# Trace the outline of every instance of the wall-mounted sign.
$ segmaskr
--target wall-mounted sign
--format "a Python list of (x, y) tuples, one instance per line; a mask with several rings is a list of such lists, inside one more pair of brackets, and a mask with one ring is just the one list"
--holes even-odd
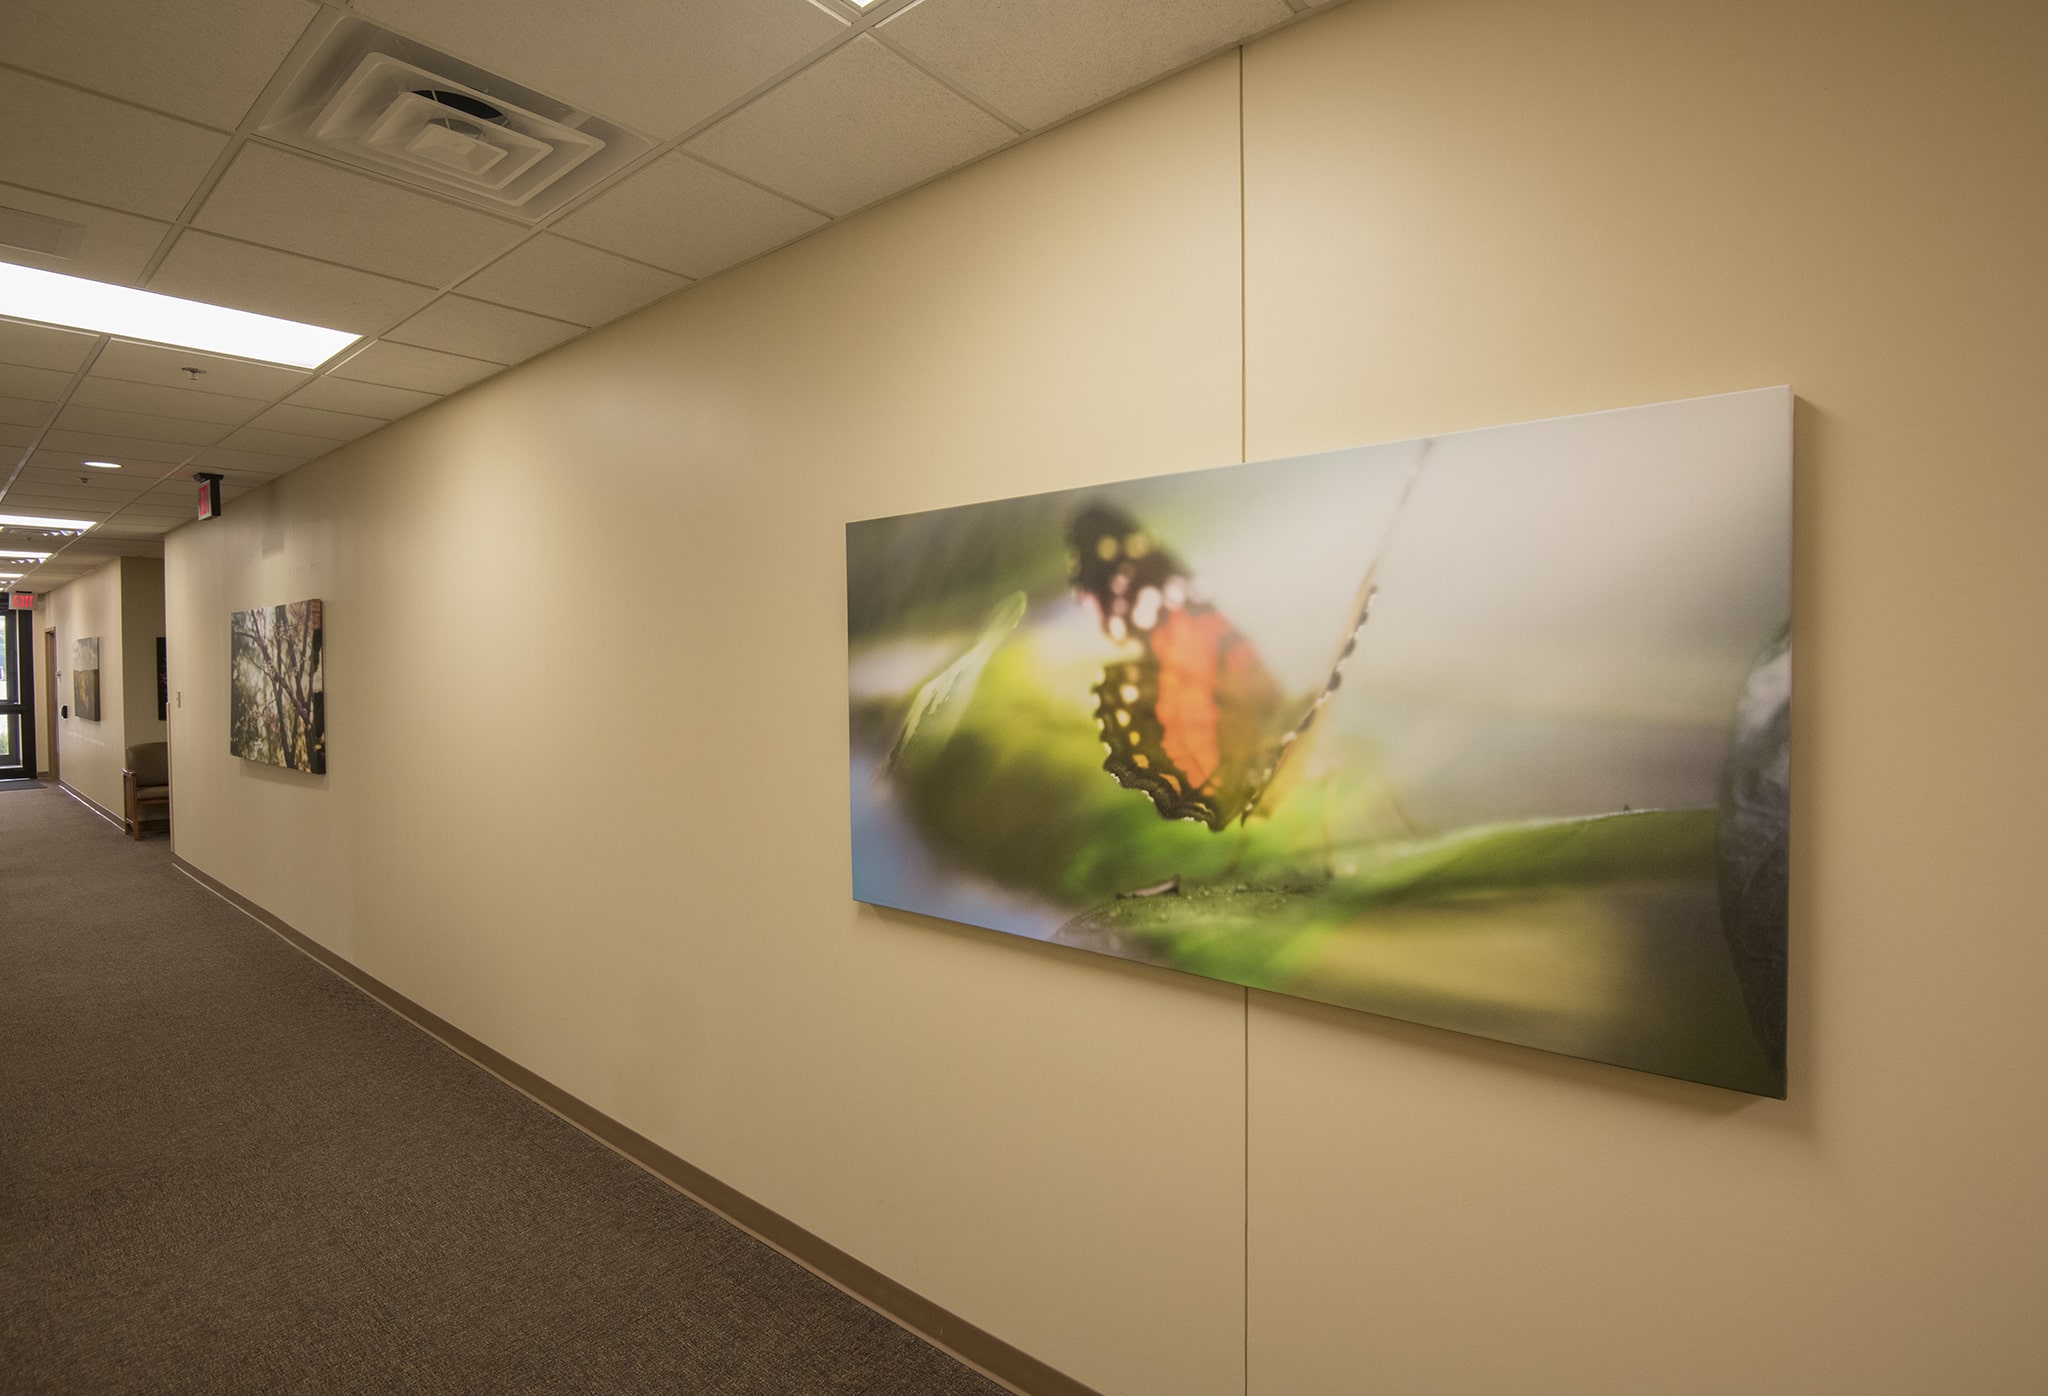
[(35, 598), (32, 592), (17, 591), (10, 594), (10, 609), (24, 611), (33, 610)]

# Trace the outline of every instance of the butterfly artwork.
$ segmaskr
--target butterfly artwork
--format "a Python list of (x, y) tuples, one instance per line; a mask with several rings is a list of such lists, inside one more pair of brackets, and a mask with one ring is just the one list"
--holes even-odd
[(852, 893), (860, 901), (1339, 1006), (1764, 1095), (1784, 1092), (1791, 415), (1789, 389), (1767, 389), (1002, 499), (858, 522), (846, 529)]
[(1132, 651), (1106, 666), (1092, 691), (1095, 719), (1107, 755), (1103, 766), (1122, 786), (1145, 793), (1163, 818), (1197, 821), (1218, 832), (1255, 814), (1293, 748), (1336, 692), (1367, 616), (1372, 587), (1363, 586), (1324, 684), (1308, 698), (1290, 702), (1252, 643), (1212, 604), (1185, 564), (1130, 515), (1111, 505), (1095, 502), (1077, 514), (1070, 529), (1068, 558), (1072, 584), (1110, 639)]

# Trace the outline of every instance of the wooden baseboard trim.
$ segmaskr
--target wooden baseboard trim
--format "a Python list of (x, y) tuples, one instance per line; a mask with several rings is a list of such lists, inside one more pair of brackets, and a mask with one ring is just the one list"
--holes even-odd
[(174, 853), (176, 868), (387, 1009), (685, 1195), (702, 1204), (874, 1310), (1022, 1396), (1099, 1396), (1094, 1390), (955, 1315), (613, 1119), (394, 990)]

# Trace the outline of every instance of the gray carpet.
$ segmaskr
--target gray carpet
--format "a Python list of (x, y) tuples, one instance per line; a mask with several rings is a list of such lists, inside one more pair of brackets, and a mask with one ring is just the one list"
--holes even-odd
[(43, 788), (0, 802), (0, 1393), (483, 1393), (536, 1396), (552, 1393), (868, 1393), (997, 1396), (1000, 1389), (639, 1170), (350, 988), (172, 868), (165, 841), (132, 842), (59, 790)]

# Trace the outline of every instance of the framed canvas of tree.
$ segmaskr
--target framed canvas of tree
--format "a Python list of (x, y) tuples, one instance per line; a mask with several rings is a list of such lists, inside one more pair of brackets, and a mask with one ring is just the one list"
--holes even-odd
[(232, 613), (230, 677), (230, 749), (234, 755), (253, 761), (316, 774), (325, 774), (324, 683), (322, 664), (323, 603), (318, 599)]
[(101, 720), (100, 683), (100, 637), (85, 637), (73, 641), (73, 714), (80, 719), (97, 722)]

